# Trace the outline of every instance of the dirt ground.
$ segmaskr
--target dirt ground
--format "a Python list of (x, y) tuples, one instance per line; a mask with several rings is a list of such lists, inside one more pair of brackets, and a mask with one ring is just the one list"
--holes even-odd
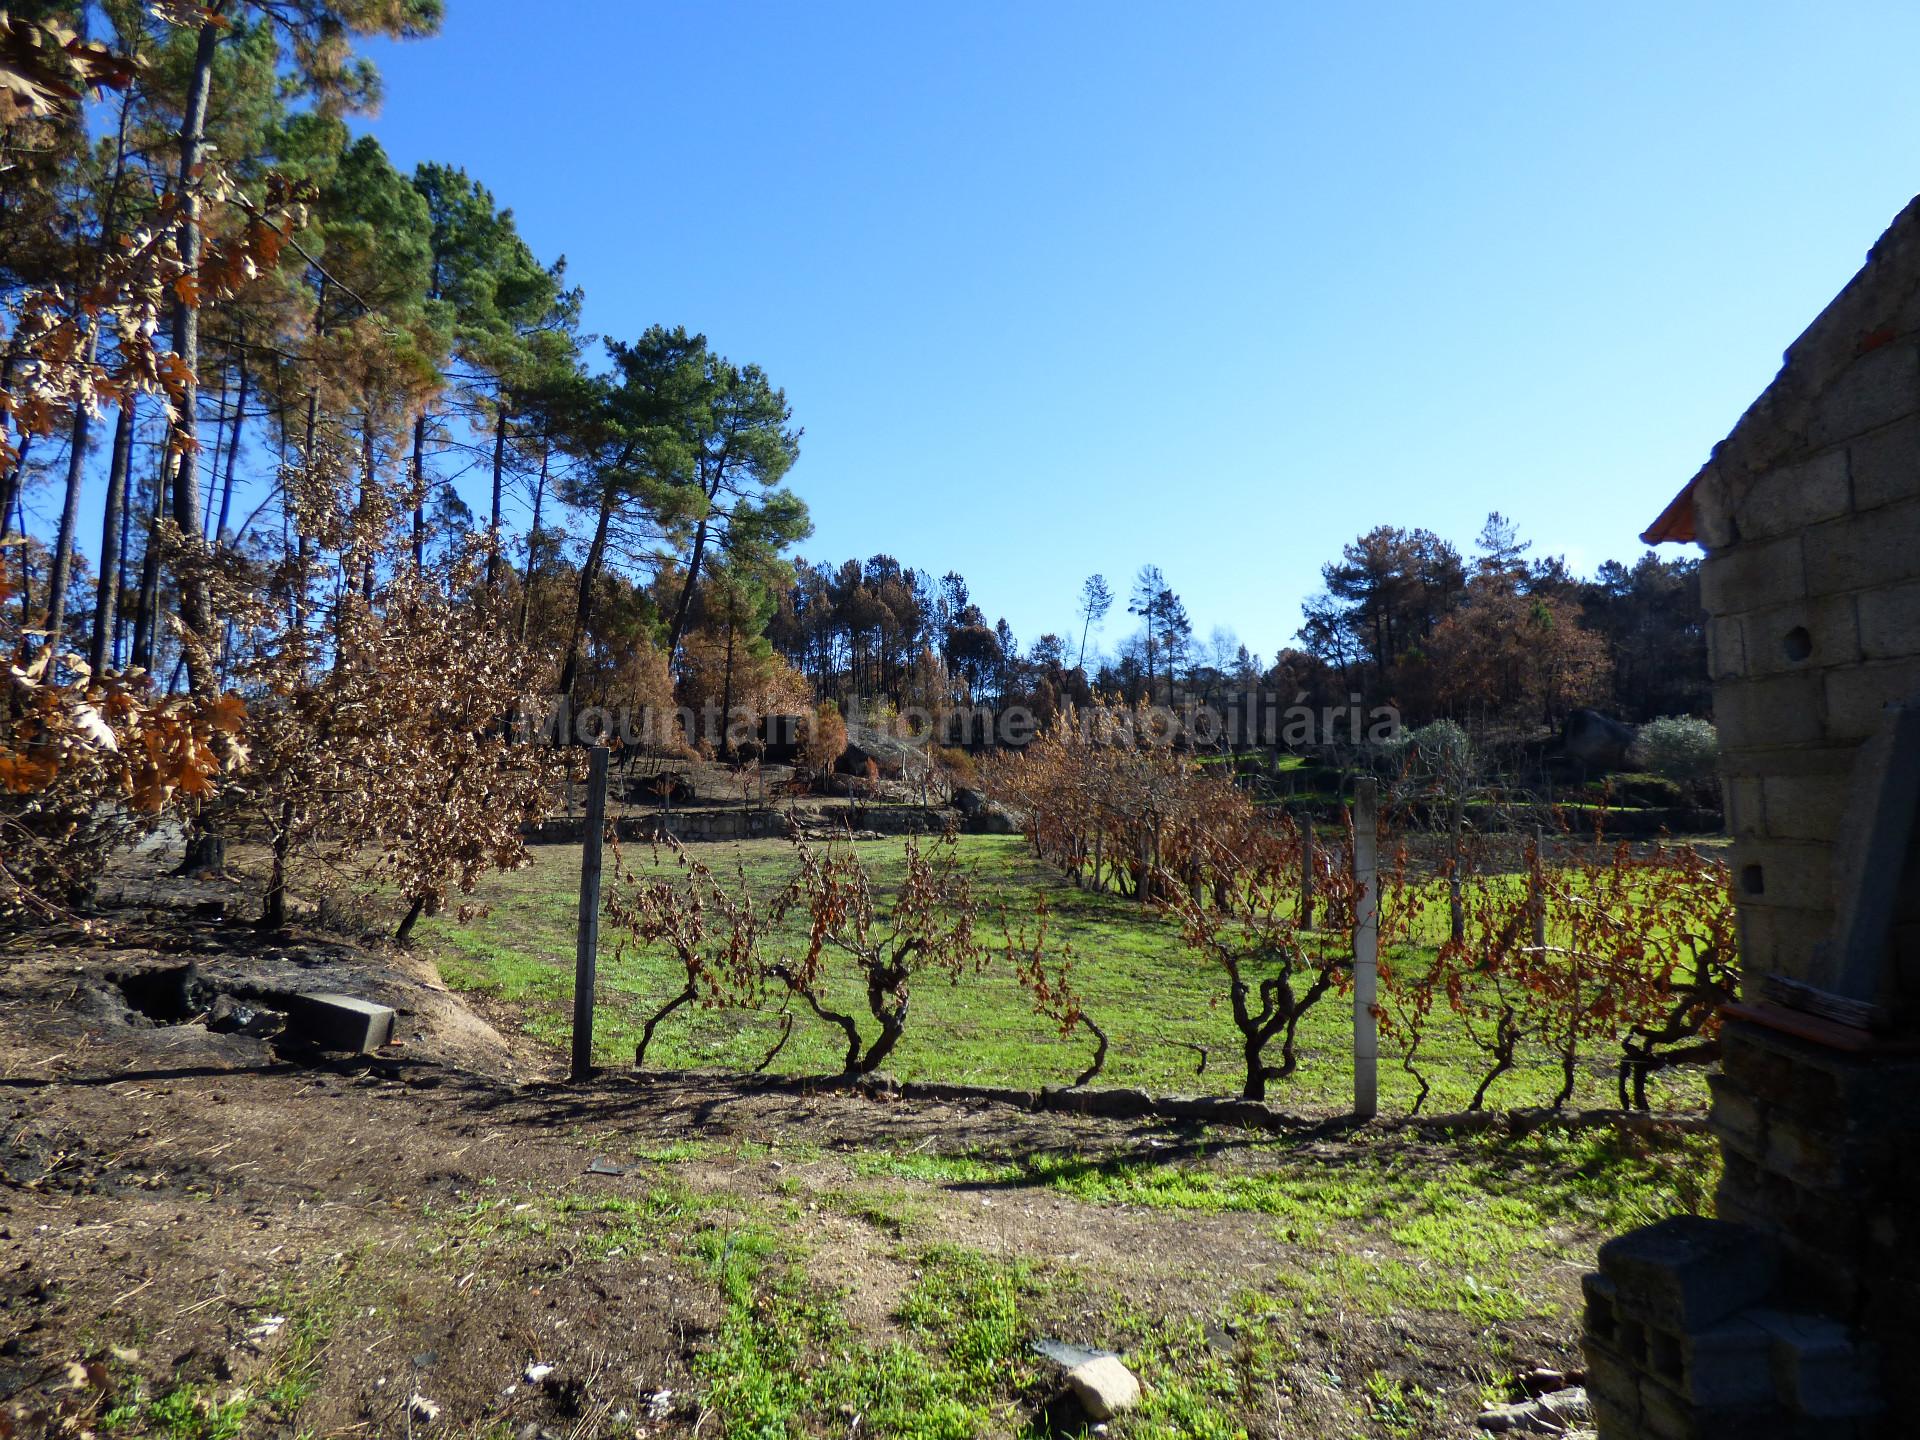
[[(1272, 1215), (1089, 1203), (1047, 1187), (913, 1170), (916, 1161), (965, 1156), (978, 1169), (1038, 1155), (1169, 1160), (1195, 1151), (1201, 1136), (1163, 1125), (759, 1088), (747, 1080), (610, 1076), (580, 1087), (561, 1083), (553, 1057), (501, 1036), (416, 962), (305, 933), (262, 938), (177, 890), (126, 893), (111, 941), (74, 932), (0, 953), (0, 1435), (85, 1434), (570, 1437), (720, 1433), (694, 1368), (721, 1321), (721, 1292), (686, 1261), (681, 1241), (719, 1215), (771, 1215), (859, 1336), (879, 1344), (899, 1330), (899, 1305), (928, 1246), (955, 1246), (1073, 1276), (1037, 1302), (1036, 1324), (1075, 1343), (1104, 1344), (1116, 1302), (1158, 1321), (1205, 1321), (1208, 1344), (1245, 1344), (1217, 1318), (1306, 1259)], [(1459, 1315), (1334, 1306), (1308, 1310), (1283, 1366), (1237, 1417), (1251, 1435), (1467, 1435), (1489, 1379), (1531, 1365), (1576, 1365), (1569, 1323), (1533, 1320), (1482, 1326)], [(376, 1057), (330, 1058), (211, 1028), (200, 1007), (214, 994), (264, 1003), (288, 988), (349, 990), (397, 1008), (397, 1043)], [(1445, 1149), (1415, 1135), (1358, 1149), (1340, 1132), (1306, 1132), (1281, 1146), (1208, 1137), (1210, 1163), (1340, 1168), (1389, 1145), (1443, 1167)], [(1353, 1377), (1378, 1372), (1437, 1397), (1429, 1411), (1357, 1424)], [(1570, 1307), (1590, 1239), (1568, 1236), (1568, 1258), (1540, 1281)], [(190, 959), (191, 1014), (167, 1009)], [(876, 1172), (871, 1156), (907, 1157)]]

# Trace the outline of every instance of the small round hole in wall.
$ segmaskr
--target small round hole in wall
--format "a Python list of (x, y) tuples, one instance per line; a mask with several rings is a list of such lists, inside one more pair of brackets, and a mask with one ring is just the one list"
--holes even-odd
[(1782, 647), (1786, 659), (1791, 662), (1800, 662), (1810, 657), (1813, 647), (1811, 635), (1805, 627), (1796, 626), (1787, 631), (1783, 638)]
[(1763, 867), (1758, 863), (1745, 865), (1741, 872), (1741, 886), (1743, 893), (1752, 896), (1764, 894), (1765, 887)]

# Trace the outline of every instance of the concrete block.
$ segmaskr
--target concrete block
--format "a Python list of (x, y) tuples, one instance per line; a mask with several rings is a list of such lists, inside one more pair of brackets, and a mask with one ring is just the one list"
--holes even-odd
[(1771, 776), (1752, 782), (1760, 791), (1759, 807), (1764, 816), (1764, 833), (1774, 839), (1831, 843), (1838, 834), (1848, 795), (1848, 781), (1844, 772), (1825, 775), (1797, 775)]
[(1765, 606), (1791, 603), (1807, 595), (1807, 580), (1800, 532), (1777, 539), (1737, 544), (1724, 551), (1707, 555), (1700, 568), (1702, 605), (1709, 615), (1723, 616)]
[(1651, 1377), (1642, 1377), (1639, 1388), (1640, 1409), (1643, 1425), (1642, 1433), (1656, 1440), (1707, 1440), (1710, 1433), (1692, 1407), (1673, 1389)]
[(1855, 510), (1863, 511), (1920, 497), (1920, 418), (1909, 418), (1855, 438), (1848, 449)]
[(1746, 656), (1741, 618), (1738, 614), (1709, 618), (1706, 626), (1709, 678), (1715, 681), (1744, 678), (1747, 673)]
[[(1859, 631), (1863, 657), (1869, 660), (1900, 659), (1920, 655), (1920, 582), (1883, 589), (1861, 592), (1858, 597)], [(1916, 551), (1914, 570), (1920, 574), (1920, 535), (1913, 540)]]
[(1754, 745), (1735, 750), (1725, 746), (1723, 741), (1721, 768), (1722, 774), (1746, 776), (1851, 776), (1857, 750), (1852, 744), (1839, 744), (1811, 747), (1800, 745)]
[(1764, 803), (1764, 782), (1758, 777), (1732, 777), (1723, 781), (1722, 789), (1728, 833), (1740, 838), (1763, 839), (1769, 834)]
[(1832, 742), (1862, 742), (1880, 728), (1887, 704), (1906, 701), (1920, 694), (1920, 657), (1849, 667), (1825, 673), (1824, 736)]
[(289, 1008), (288, 1035), (324, 1049), (368, 1053), (388, 1043), (392, 1037), (396, 1012), (391, 1008), (355, 997), (337, 993), (322, 992), (295, 995)]
[(1828, 1135), (1792, 1123), (1775, 1123), (1768, 1128), (1764, 1165), (1767, 1170), (1784, 1178), (1799, 1189), (1832, 1189), (1844, 1184), (1846, 1177), (1843, 1159)]
[(1828, 908), (1831, 903), (1831, 848), (1823, 843), (1768, 839), (1764, 841), (1736, 839), (1731, 856), (1737, 898), (1741, 904), (1811, 910)]
[(1771, 1403), (1776, 1392), (1771, 1363), (1771, 1337), (1765, 1329), (1738, 1315), (1727, 1322), (1682, 1336), (1681, 1394), (1694, 1405), (1704, 1408), (1756, 1407)]
[(1715, 688), (1715, 719), (1723, 747), (1734, 749), (1785, 744), (1813, 744), (1825, 738), (1824, 688), (1820, 673), (1781, 674), (1765, 678), (1723, 682)]
[(1759, 1308), (1748, 1317), (1771, 1338), (1771, 1364), (1779, 1392), (1790, 1407), (1808, 1418), (1840, 1418), (1871, 1416), (1884, 1409), (1877, 1378), (1877, 1356), (1871, 1347), (1860, 1343), (1843, 1324), (1823, 1316)]
[(1692, 485), (1696, 537), (1700, 544), (1711, 553), (1723, 551), (1739, 542), (1740, 534), (1734, 518), (1733, 483), (1716, 461), (1709, 464), (1700, 471)]
[[(1806, 593), (1825, 595), (1902, 583), (1915, 578), (1915, 552), (1920, 549), (1920, 502), (1910, 501), (1814, 526), (1799, 537), (1804, 544), (1804, 565), (1802, 576)], [(1747, 604), (1769, 602), (1757, 596)]]
[(1581, 1279), (1584, 1302), (1584, 1332), (1590, 1341), (1613, 1346), (1617, 1336), (1619, 1320), (1617, 1286), (1605, 1276), (1595, 1272), (1586, 1272)]
[(1609, 1240), (1599, 1250), (1600, 1272), (1617, 1287), (1619, 1308), (1667, 1332), (1708, 1327), (1765, 1297), (1775, 1276), (1774, 1253), (1761, 1237), (1745, 1228), (1691, 1216), (1678, 1216)]
[(1742, 1087), (1734, 1083), (1723, 1072), (1707, 1076), (1712, 1098), (1709, 1125), (1721, 1142), (1756, 1160), (1765, 1153), (1766, 1135), (1765, 1112)]
[(1758, 1230), (1773, 1222), (1758, 1202), (1757, 1164), (1736, 1152), (1728, 1151), (1726, 1168), (1716, 1191), (1716, 1215), (1723, 1220)]
[(1641, 1434), (1637, 1387), (1631, 1399), (1624, 1400), (1610, 1393), (1602, 1393), (1589, 1389), (1589, 1398), (1598, 1435), (1604, 1440), (1634, 1440)]
[(1854, 664), (1862, 657), (1855, 597), (1849, 594), (1814, 597), (1791, 604), (1747, 611), (1739, 617), (1743, 638), (1742, 651), (1747, 678)]
[(1858, 356), (1818, 397), (1808, 436), (1815, 445), (1842, 443), (1920, 411), (1920, 351), (1910, 338), (1878, 346)]
[(1851, 506), (1847, 450), (1837, 447), (1806, 460), (1776, 468), (1759, 476), (1736, 507), (1735, 521), (1742, 537), (1750, 541), (1790, 535), (1808, 526), (1846, 514)]
[(1744, 998), (1759, 998), (1760, 975), (1784, 975), (1810, 985), (1829, 985), (1838, 966), (1831, 958), (1816, 958), (1816, 949), (1834, 937), (1834, 906), (1771, 906), (1758, 899), (1740, 905), (1740, 961), (1747, 978)]

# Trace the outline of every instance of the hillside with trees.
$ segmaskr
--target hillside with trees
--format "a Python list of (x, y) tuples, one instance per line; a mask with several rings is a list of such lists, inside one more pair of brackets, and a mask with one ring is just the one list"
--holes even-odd
[[(168, 550), (191, 545), (251, 596), (320, 634), (356, 572), (361, 602), (380, 606), (389, 575), (441, 571), (467, 551), (483, 551), (483, 583), (457, 597), (511, 634), (541, 687), (610, 704), (675, 697), (795, 706), (801, 697), (923, 706), (1025, 700), (1044, 713), (1097, 694), (1136, 703), (1252, 686), (1399, 704), (1410, 724), (1445, 715), (1477, 729), (1547, 725), (1586, 704), (1637, 721), (1703, 709), (1699, 628), (1690, 562), (1646, 555), (1581, 576), (1530, 548), (1500, 515), (1466, 551), (1425, 529), (1376, 526), (1327, 563), (1292, 648), (1264, 658), (1240, 646), (1227, 615), (1204, 637), (1158, 566), (1061, 593), (1062, 631), (1021, 638), (938, 556), (819, 562), (797, 556), (809, 532), (800, 427), (775, 379), (693, 330), (660, 324), (633, 338), (589, 336), (590, 306), (559, 255), (535, 256), (518, 234), (513, 210), (451, 156), (403, 175), (347, 118), (376, 104), (380, 82), (347, 37), (430, 34), (438, 8), (418, 3), (237, 5), (196, 27), (128, 8), (45, 7), (124, 67), (91, 105), (18, 110), (10, 126), (5, 239), (10, 389), (33, 383), (22, 320), (65, 314), (81, 377), (66, 396), (11, 407), (3, 509), (24, 655), (73, 649), (96, 671), (144, 669), (162, 694), (236, 687), (290, 638), (208, 610), (211, 583)], [(158, 244), (165, 291), (144, 334), (97, 305), (110, 268), (133, 242)], [(230, 284), (205, 284), (202, 263), (271, 221), (275, 255), (237, 257)], [(1116, 607), (1131, 631), (1102, 645)]]

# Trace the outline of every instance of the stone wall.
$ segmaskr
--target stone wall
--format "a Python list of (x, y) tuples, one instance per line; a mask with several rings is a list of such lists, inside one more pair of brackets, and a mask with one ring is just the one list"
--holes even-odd
[[(1609, 1241), (1587, 1283), (1586, 1351), (1600, 1440), (1906, 1436), (1917, 1429), (1894, 1402), (1920, 1331), (1920, 1143), (1920, 862), (1911, 828), (1865, 826), (1860, 798), (1920, 757), (1865, 743), (1887, 726), (1889, 706), (1920, 698), (1920, 200), (1897, 218), (1860, 273), (1788, 351), (1781, 372), (1688, 487), (1693, 534), (1706, 547), (1702, 582), (1747, 994), (1725, 1026), (1721, 1072), (1713, 1077), (1712, 1123), (1724, 1156), (1717, 1220), (1673, 1221)], [(1842, 980), (1841, 907), (1861, 876), (1866, 835), (1879, 834), (1887, 877), (1905, 868), (1886, 951), (1876, 930), (1852, 937), (1866, 968)], [(1776, 976), (1826, 995), (1769, 984)]]
[[(1920, 239), (1911, 209), (1886, 237), (1858, 279), (1789, 352), (1781, 377), (1718, 451), (1692, 487), (1698, 537), (1707, 549), (1702, 578), (1729, 833), (1733, 835), (1745, 967), (1750, 976), (1775, 973), (1822, 986), (1821, 946), (1834, 928), (1833, 856), (1858, 748), (1880, 723), (1887, 702), (1920, 695), (1920, 305), (1908, 276), (1920, 278)], [(1899, 938), (1901, 968), (1888, 1003), (1911, 1010), (1920, 999), (1920, 906), (1913, 906)]]
[(1877, 1440), (1885, 1411), (1877, 1397), (1877, 1351), (1844, 1324), (1825, 1315), (1783, 1308), (1776, 1302), (1777, 1258), (1750, 1230), (1720, 1221), (1680, 1217), (1621, 1237), (1601, 1248), (1598, 1272), (1584, 1277), (1588, 1392), (1601, 1440)]
[[(787, 810), (693, 807), (618, 817), (614, 823), (620, 840), (641, 842), (669, 836), (686, 843), (786, 837), (793, 827)], [(857, 835), (940, 834), (950, 822), (964, 825), (963, 819), (950, 809), (892, 805), (798, 811), (803, 831), (831, 836), (847, 825)], [(528, 829), (527, 840), (534, 844), (580, 844), (585, 835), (583, 818), (552, 817)]]

